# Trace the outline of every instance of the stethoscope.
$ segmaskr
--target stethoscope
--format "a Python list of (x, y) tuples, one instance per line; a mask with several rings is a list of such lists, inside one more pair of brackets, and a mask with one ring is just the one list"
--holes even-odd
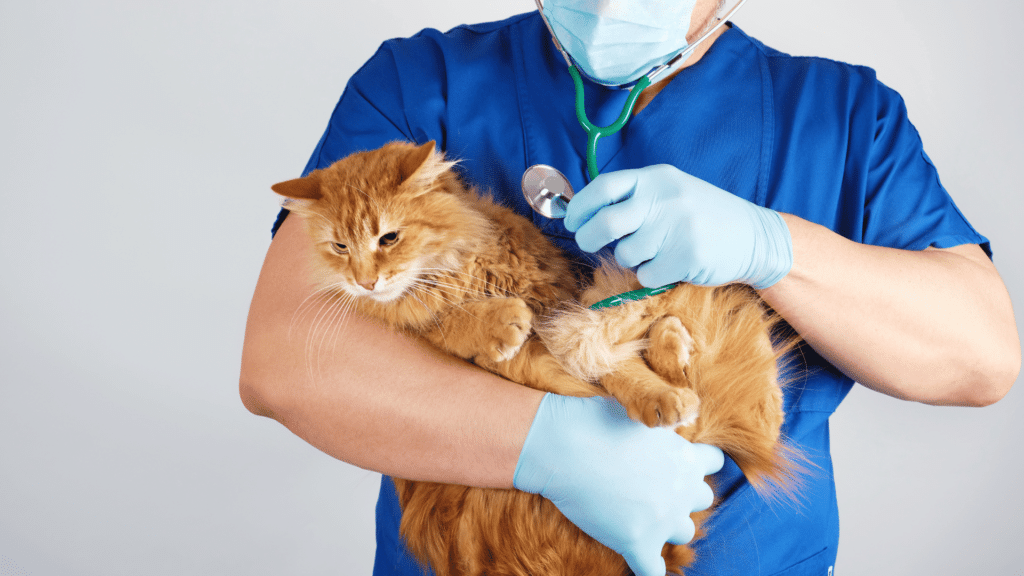
[[(581, 74), (568, 54), (561, 46), (543, 12), (542, 0), (535, 0), (541, 17), (548, 29), (555, 46), (568, 64), (569, 72), (573, 79), (575, 91), (575, 110), (577, 118), (587, 136), (586, 158), (588, 175), (591, 181), (598, 176), (596, 153), (597, 142), (600, 138), (614, 134), (621, 130), (632, 116), (632, 112), (640, 93), (666, 71), (685, 61), (700, 44), (727, 22), (747, 0), (741, 0), (700, 37), (681, 52), (643, 76), (631, 86), (627, 84), (611, 87), (630, 90), (621, 114), (612, 124), (603, 127), (594, 125), (587, 117), (584, 104), (584, 87)], [(564, 218), (567, 205), (574, 194), (571, 184), (561, 172), (552, 166), (536, 164), (527, 168), (522, 177), (521, 185), (524, 198), (536, 212), (550, 219)]]

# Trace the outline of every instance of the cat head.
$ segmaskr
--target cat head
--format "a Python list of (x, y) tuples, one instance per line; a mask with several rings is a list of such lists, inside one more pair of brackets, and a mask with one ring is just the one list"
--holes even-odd
[(440, 268), (453, 269), (472, 249), (473, 239), (484, 234), (485, 221), (468, 200), (469, 193), (451, 169), (455, 163), (445, 160), (432, 141), (420, 146), (404, 142), (393, 142), (375, 150), (355, 153), (302, 178), (275, 184), (271, 189), (286, 198), (283, 206), (290, 211), (303, 215), (325, 278), (324, 283), (357, 297), (367, 297), (380, 302), (390, 302), (405, 294), (432, 270)]

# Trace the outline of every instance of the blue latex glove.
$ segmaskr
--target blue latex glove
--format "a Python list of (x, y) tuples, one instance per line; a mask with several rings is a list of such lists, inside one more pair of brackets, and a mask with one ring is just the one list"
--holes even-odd
[(703, 477), (720, 470), (724, 462), (722, 450), (712, 446), (690, 443), (669, 429), (648, 427), (629, 418), (624, 408), (613, 399), (600, 397), (583, 398), (560, 396), (548, 393), (542, 400), (519, 458), (514, 477), (514, 486), (523, 491), (542, 495), (554, 503), (567, 518), (596, 540), (622, 555), (636, 576), (665, 576), (666, 568), (661, 552), (664, 543), (685, 544), (693, 538), (696, 529), (689, 513), (707, 509), (713, 502), (713, 494)]
[(655, 165), (639, 169), (623, 170), (599, 175), (568, 202), (564, 226), (576, 235), (576, 241), (583, 251), (594, 252), (619, 239), (614, 251), (615, 259), (626, 268), (637, 267), (638, 280), (645, 286), (652, 288), (679, 282), (713, 286), (736, 282), (746, 283), (759, 290), (770, 287), (784, 277), (792, 267), (793, 259), (791, 239), (788, 227), (777, 212), (754, 204), (668, 165)]

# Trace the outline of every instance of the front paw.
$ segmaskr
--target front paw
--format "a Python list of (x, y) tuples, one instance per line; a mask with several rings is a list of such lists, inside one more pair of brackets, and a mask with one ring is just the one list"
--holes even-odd
[(668, 427), (691, 426), (698, 418), (700, 401), (696, 394), (690, 389), (664, 386), (659, 388), (639, 391), (625, 404), (628, 416), (650, 427)]
[(495, 362), (501, 362), (509, 360), (517, 354), (532, 332), (532, 325), (533, 313), (525, 302), (518, 298), (495, 299), (485, 319), (490, 330), (488, 335), (489, 341), (486, 348), (488, 358)]

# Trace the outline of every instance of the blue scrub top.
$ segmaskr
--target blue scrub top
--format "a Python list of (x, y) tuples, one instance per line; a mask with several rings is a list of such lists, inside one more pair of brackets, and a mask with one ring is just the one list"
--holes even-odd
[[(989, 251), (988, 242), (969, 225), (946, 193), (898, 94), (878, 82), (872, 69), (818, 58), (792, 57), (769, 48), (732, 26), (697, 64), (681, 71), (620, 133), (600, 139), (597, 152), (601, 172), (667, 163), (755, 203), (826, 226), (846, 238), (862, 243), (913, 250), (974, 243)], [(520, 195), (520, 175), (533, 163), (549, 164), (564, 172), (578, 191), (586, 184), (585, 136), (575, 116), (572, 79), (536, 12), (493, 23), (458, 27), (447, 33), (428, 29), (411, 38), (388, 41), (350, 80), (305, 171), (324, 167), (355, 151), (376, 148), (391, 140), (436, 141), (458, 165), (464, 178), (527, 217), (581, 265), (592, 265), (594, 256), (581, 252), (560, 222), (533, 213)], [(688, 576), (729, 574), (826, 575), (835, 562), (839, 534), (838, 512), (829, 447), (828, 419), (854, 383), (805, 345), (790, 368), (791, 385), (786, 389), (784, 434), (814, 463), (798, 505), (771, 504), (758, 497), (730, 460), (716, 480), (726, 498), (707, 526), (707, 536), (696, 544), (698, 562), (685, 572)], [(399, 508), (391, 480), (384, 477), (377, 509), (377, 548), (374, 575), (423, 575), (398, 538)], [(596, 125), (609, 125), (619, 114), (627, 93), (586, 83), (587, 114)]]

